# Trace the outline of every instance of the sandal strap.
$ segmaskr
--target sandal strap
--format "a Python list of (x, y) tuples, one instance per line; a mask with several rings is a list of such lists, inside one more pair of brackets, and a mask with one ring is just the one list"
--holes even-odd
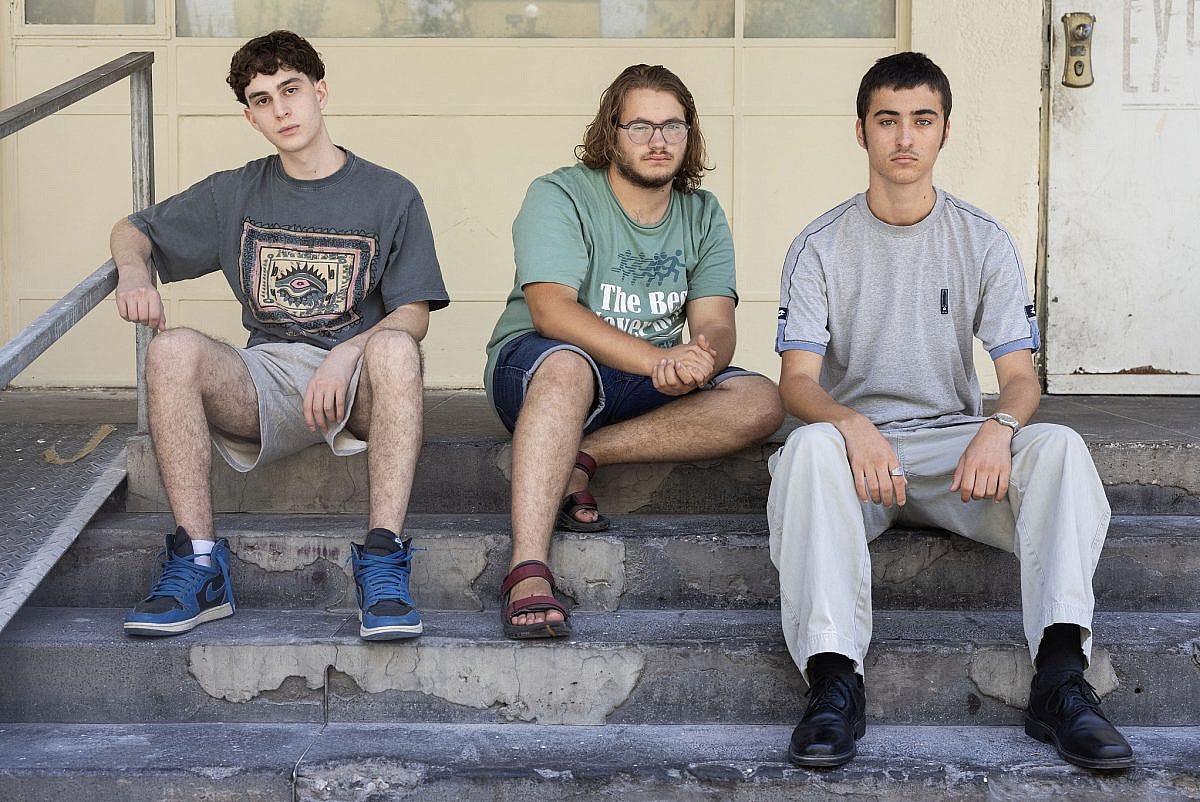
[(515, 585), (527, 579), (534, 578), (540, 578), (546, 580), (554, 591), (555, 581), (552, 573), (546, 564), (538, 560), (529, 560), (518, 564), (508, 573), (503, 581), (500, 596), (505, 597)]
[(593, 510), (598, 511), (598, 503), (595, 497), (588, 491), (584, 490), (574, 492), (564, 497), (561, 507), (566, 514), (572, 516), (576, 512), (580, 510)]
[(565, 620), (569, 615), (562, 604), (552, 597), (548, 596), (535, 595), (521, 599), (508, 605), (505, 609), (504, 616), (510, 620), (514, 616), (533, 612), (556, 611), (563, 615)]
[(574, 468), (581, 470), (586, 474), (590, 481), (593, 477), (597, 470), (597, 464), (593, 458), (585, 452), (578, 451), (575, 460)]

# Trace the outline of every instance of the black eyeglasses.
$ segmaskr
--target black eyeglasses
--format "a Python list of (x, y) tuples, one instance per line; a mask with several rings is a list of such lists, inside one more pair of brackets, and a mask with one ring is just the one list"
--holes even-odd
[(626, 124), (617, 124), (617, 127), (623, 129), (631, 142), (636, 145), (642, 145), (648, 143), (652, 138), (656, 130), (661, 132), (666, 143), (673, 145), (682, 143), (687, 137), (690, 126), (684, 122), (674, 121), (658, 124), (636, 120)]

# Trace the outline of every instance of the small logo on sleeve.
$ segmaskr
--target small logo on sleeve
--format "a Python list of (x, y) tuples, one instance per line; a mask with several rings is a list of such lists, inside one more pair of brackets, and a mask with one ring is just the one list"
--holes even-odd
[(1030, 319), (1034, 318), (1036, 314), (1035, 311), (1035, 307), (1033, 304), (1025, 305), (1025, 313), (1027, 318)]
[(780, 307), (778, 311), (778, 320), (782, 321), (786, 321), (788, 314), (788, 309), (785, 307)]

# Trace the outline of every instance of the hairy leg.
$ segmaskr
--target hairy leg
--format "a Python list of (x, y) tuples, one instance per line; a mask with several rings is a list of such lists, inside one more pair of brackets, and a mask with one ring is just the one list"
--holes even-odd
[(193, 539), (214, 539), (210, 478), (211, 458), (210, 425), (235, 436), (256, 439), (259, 435), (257, 395), (246, 366), (232, 347), (191, 329), (177, 328), (159, 333), (152, 341), (147, 355), (146, 370), (148, 409), (151, 433), (162, 478), (177, 525), (184, 527)]
[[(594, 396), (594, 374), (589, 364), (576, 353), (564, 350), (548, 355), (533, 375), (514, 431), (512, 457), (512, 510), (513, 544), (510, 568), (523, 561), (533, 559), (546, 562), (558, 508), (565, 491), (566, 478), (574, 461), (585, 420)], [(549, 584), (543, 579), (530, 579), (516, 585), (509, 596), (515, 600), (535, 595), (550, 595)], [(514, 616), (512, 622), (519, 625), (563, 620), (559, 613), (551, 611)]]
[(372, 335), (364, 349), (363, 364), (348, 427), (357, 436), (369, 440), (368, 465), (370, 489), (369, 528), (383, 527), (397, 534), (402, 533), (416, 468), (423, 441), (423, 365), (418, 343), (404, 331), (380, 331)]
[[(779, 428), (784, 417), (776, 385), (762, 376), (739, 376), (727, 380), (711, 390), (693, 392), (637, 417), (598, 429), (583, 438), (580, 448), (592, 456), (598, 464), (669, 462), (711, 459), (727, 455), (762, 442)], [(586, 486), (586, 475), (574, 470), (570, 491)]]

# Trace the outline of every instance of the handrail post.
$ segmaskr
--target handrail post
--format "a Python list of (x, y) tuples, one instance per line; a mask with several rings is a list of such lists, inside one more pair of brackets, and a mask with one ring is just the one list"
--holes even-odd
[[(131, 128), (132, 150), (132, 198), (134, 211), (143, 210), (153, 203), (154, 189), (152, 74), (150, 64), (130, 75)], [(136, 373), (137, 377), (138, 431), (144, 433), (149, 431), (145, 367), (146, 355), (155, 330), (139, 323), (136, 327)], [(149, 266), (151, 283), (157, 284), (156, 272), (151, 261)]]

